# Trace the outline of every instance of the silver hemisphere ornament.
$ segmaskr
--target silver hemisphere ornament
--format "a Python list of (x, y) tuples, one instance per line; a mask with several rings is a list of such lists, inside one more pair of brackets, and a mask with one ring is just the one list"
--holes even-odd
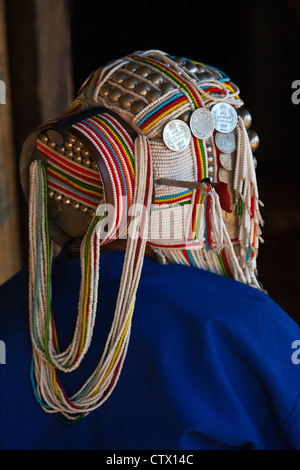
[(228, 133), (234, 130), (237, 124), (238, 120), (238, 116), (236, 111), (234, 107), (229, 104), (225, 102), (220, 102), (216, 104), (211, 108), (211, 114), (212, 112), (215, 122), (215, 129), (219, 132), (224, 133)]
[(219, 150), (224, 153), (232, 153), (236, 148), (236, 139), (235, 132), (223, 133), (217, 132), (215, 135), (215, 143)]
[(202, 108), (197, 108), (192, 114), (190, 120), (190, 128), (193, 134), (196, 138), (204, 140), (210, 137), (214, 131), (215, 123), (214, 118), (212, 114), (208, 109)]
[(183, 121), (179, 119), (174, 119), (166, 124), (163, 131), (163, 139), (165, 144), (170, 150), (177, 151), (181, 151), (185, 149), (189, 144), (191, 140), (191, 132), (189, 126)]

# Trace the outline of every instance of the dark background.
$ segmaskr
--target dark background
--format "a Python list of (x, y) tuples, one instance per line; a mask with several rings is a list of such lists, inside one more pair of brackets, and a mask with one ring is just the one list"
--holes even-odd
[[(111, 60), (138, 50), (159, 49), (174, 55), (179, 55), (215, 66), (226, 72), (239, 87), (246, 107), (251, 112), (253, 120), (252, 127), (260, 136), (260, 145), (255, 154), (258, 161), (257, 174), (260, 196), (265, 205), (262, 214), (265, 224), (263, 235), (265, 242), (260, 248), (258, 259), (259, 277), (270, 296), (300, 324), (299, 251), (300, 214), (299, 210), (300, 106), (292, 103), (292, 82), (300, 79), (300, 2), (296, 0), (286, 0), (235, 2), (180, 1), (176, 2), (149, 2), (78, 0), (70, 0), (68, 4), (71, 35), (71, 54), (74, 91), (78, 90), (85, 78), (94, 70)], [(12, 89), (19, 89), (14, 95), (14, 121), (16, 140), (16, 151), (19, 155), (24, 138), (39, 123), (39, 113), (35, 111), (36, 98), (34, 91), (25, 99), (20, 88), (20, 66), (23, 71), (23, 79), (31, 82), (34, 90), (36, 41), (32, 27), (34, 19), (34, 2), (9, 0), (7, 4), (7, 16), (9, 28), (9, 43)], [(26, 226), (25, 222), (23, 242), (26, 254)]]

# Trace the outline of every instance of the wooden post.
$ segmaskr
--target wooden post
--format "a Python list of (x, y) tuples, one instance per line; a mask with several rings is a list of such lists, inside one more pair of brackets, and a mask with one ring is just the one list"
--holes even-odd
[[(28, 237), (27, 204), (23, 195), (18, 174), (19, 158), (22, 146), (28, 134), (40, 124), (61, 114), (68, 106), (73, 98), (73, 80), (72, 75), (68, 0), (23, 0), (19, 2), (0, 0), (0, 53), (1, 64), (0, 79), (4, 80), (7, 87), (6, 104), (0, 104), (0, 223), (0, 283), (10, 277), (22, 266), (28, 262)], [(20, 230), (21, 251), (18, 246), (17, 235)], [(8, 76), (7, 57), (9, 58), (10, 72), (10, 83)], [(12, 131), (14, 135), (14, 150), (12, 144)], [(5, 223), (1, 222), (5, 217)]]
[[(13, 139), (11, 109), (11, 93), (8, 66), (8, 59), (6, 37), (5, 13), (4, 0), (0, 0), (0, 76), (2, 91), (0, 102), (0, 285), (16, 273), (21, 268), (20, 235), (20, 227), (18, 213), (17, 187), (16, 176), (16, 169)], [(3, 90), (5, 95), (3, 100)]]
[(40, 115), (43, 122), (56, 117), (69, 106), (73, 97), (73, 87), (70, 44), (70, 32), (67, 0), (35, 0), (36, 18), (36, 29), (38, 62), (38, 91), (40, 102)]

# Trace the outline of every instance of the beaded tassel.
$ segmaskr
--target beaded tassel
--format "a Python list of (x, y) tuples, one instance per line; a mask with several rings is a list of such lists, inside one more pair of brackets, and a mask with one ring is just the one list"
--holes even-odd
[[(139, 231), (139, 235), (128, 239), (117, 304), (110, 332), (101, 358), (94, 372), (77, 393), (69, 398), (57, 377), (56, 370), (71, 372), (79, 366), (91, 343), (98, 299), (100, 244), (98, 233), (102, 233), (101, 222), (103, 218), (96, 214), (81, 245), (81, 260), (82, 278), (76, 327), (72, 342), (65, 351), (60, 352), (51, 309), (51, 253), (47, 221), (47, 186), (45, 169), (40, 162), (35, 161), (31, 164), (30, 173), (31, 184), (29, 205), (31, 222), (29, 226), (30, 238), (30, 287), (29, 291), (30, 327), (33, 350), (33, 363), (32, 378), (35, 394), (39, 402), (46, 412), (59, 413), (69, 420), (74, 421), (100, 406), (111, 394), (118, 380), (127, 351), (130, 335), (131, 320), (135, 302), (136, 291), (141, 272), (146, 243), (144, 231), (151, 201), (152, 187), (150, 154), (147, 139), (140, 135), (135, 142), (135, 151), (139, 158), (136, 166), (135, 187), (132, 209), (132, 216)], [(145, 210), (140, 211), (141, 205)]]

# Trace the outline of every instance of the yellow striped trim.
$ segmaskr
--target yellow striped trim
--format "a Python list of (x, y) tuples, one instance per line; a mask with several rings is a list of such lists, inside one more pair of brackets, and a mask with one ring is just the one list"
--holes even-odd
[(96, 389), (93, 394), (94, 395), (97, 393), (105, 380), (110, 373), (113, 367), (122, 344), (128, 328), (132, 314), (134, 306), (134, 302), (133, 300), (130, 310), (123, 332), (113, 357), (109, 367), (101, 382)]
[(184, 104), (188, 103), (188, 100), (184, 101), (183, 101), (173, 106), (162, 113), (156, 118), (143, 128), (143, 131), (146, 131), (156, 123), (162, 119), (162, 118), (176, 109), (180, 107)]
[(88, 192), (98, 196), (104, 192), (100, 189), (97, 191), (89, 188), (85, 188), (85, 187), (79, 184), (75, 183), (75, 182), (59, 172), (55, 171), (54, 169), (49, 167), (47, 171), (51, 174), (52, 173), (58, 177), (63, 180), (67, 183), (81, 191), (84, 190), (88, 191)]

